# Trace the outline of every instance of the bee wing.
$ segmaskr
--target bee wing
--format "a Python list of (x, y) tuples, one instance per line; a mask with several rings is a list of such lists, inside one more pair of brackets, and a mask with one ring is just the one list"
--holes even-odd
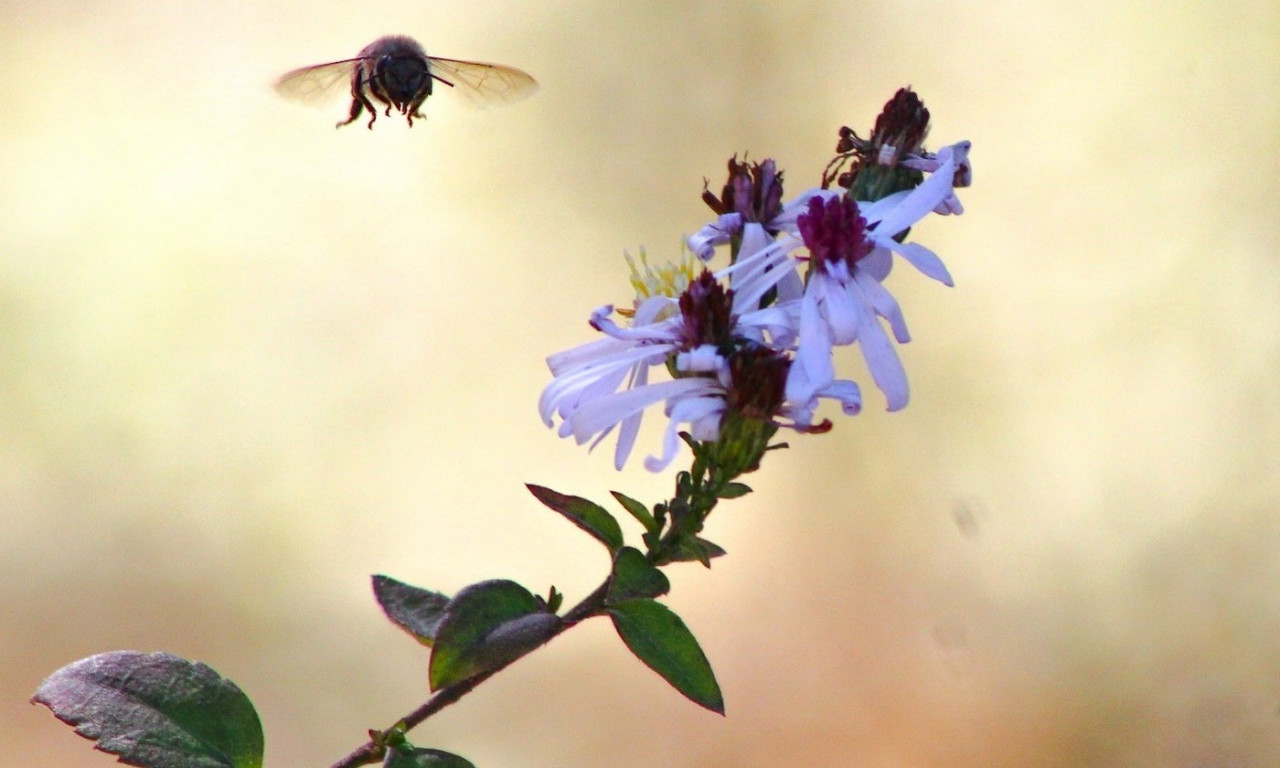
[(465, 97), (468, 104), (477, 107), (512, 103), (528, 96), (537, 90), (538, 84), (530, 75), (518, 69), (490, 63), (463, 61), (429, 56), (431, 73), (436, 79), (453, 86), (452, 90)]
[(275, 89), (281, 96), (311, 104), (318, 104), (345, 89), (349, 88), (352, 71), (365, 59), (355, 58), (295, 69), (281, 76), (275, 84)]

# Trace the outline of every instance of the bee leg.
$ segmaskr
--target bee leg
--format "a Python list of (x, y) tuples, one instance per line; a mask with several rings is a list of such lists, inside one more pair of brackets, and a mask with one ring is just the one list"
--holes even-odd
[(406, 115), (410, 126), (412, 126), (414, 118), (426, 119), (426, 116), (420, 112), (420, 108), (429, 94), (429, 90), (422, 94), (407, 106)]
[(346, 120), (338, 122), (335, 127), (339, 128), (354, 122), (361, 114), (363, 107), (360, 99), (353, 99), (350, 109), (349, 115)]
[(353, 99), (348, 119), (337, 124), (337, 128), (351, 123), (359, 117), (363, 109), (367, 109), (371, 115), (371, 119), (367, 128), (372, 129), (373, 123), (376, 118), (376, 110), (365, 94), (365, 82), (362, 68), (357, 67), (352, 76), (351, 92)]
[(359, 100), (368, 111), (370, 114), (370, 120), (367, 127), (371, 130), (376, 119), (376, 109), (363, 92), (359, 92)]

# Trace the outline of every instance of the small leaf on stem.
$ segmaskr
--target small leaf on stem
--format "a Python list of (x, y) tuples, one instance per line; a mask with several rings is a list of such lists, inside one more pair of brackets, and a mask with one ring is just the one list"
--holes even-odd
[(747, 484), (736, 482), (729, 482), (722, 487), (716, 495), (722, 499), (733, 499), (741, 497), (752, 492), (752, 490)]
[(429, 665), (429, 683), (433, 691), (500, 667), (539, 647), (559, 631), (563, 621), (555, 614), (542, 612), (539, 600), (521, 585), (508, 580), (492, 580), (471, 585), (463, 589), (448, 603), (438, 629)]
[(611, 605), (607, 609), (620, 636), (634, 655), (666, 680), (681, 693), (696, 703), (719, 714), (724, 714), (723, 698), (709, 663), (693, 635), (679, 617), (663, 604), (649, 599), (635, 599)]
[(121, 762), (146, 768), (261, 768), (264, 746), (261, 724), (252, 703), (238, 687), (206, 665), (168, 654), (121, 651), (104, 653), (79, 660), (56, 671), (41, 684), (31, 701), (47, 705), (60, 720), (74, 727), (79, 735), (97, 742), (96, 749), (118, 756)]
[(662, 526), (644, 504), (617, 491), (610, 491), (613, 496), (645, 529), (649, 534), (656, 534), (660, 532)]
[(667, 593), (671, 586), (666, 576), (658, 569), (639, 551), (630, 547), (623, 547), (615, 557), (612, 574), (606, 599), (606, 603), (617, 603), (636, 598), (653, 598)]
[(711, 559), (725, 555), (726, 551), (718, 545), (706, 539), (696, 536), (685, 536), (676, 540), (673, 545), (656, 564), (662, 565), (674, 562), (697, 561), (710, 569)]
[(538, 500), (551, 509), (558, 512), (605, 545), (612, 554), (623, 545), (624, 541), (620, 526), (615, 518), (601, 506), (584, 498), (563, 494), (544, 487), (527, 483), (528, 488)]
[(371, 580), (375, 597), (386, 615), (392, 622), (413, 636), (424, 645), (430, 647), (433, 642), (449, 598), (444, 595), (409, 585), (383, 575), (374, 575)]

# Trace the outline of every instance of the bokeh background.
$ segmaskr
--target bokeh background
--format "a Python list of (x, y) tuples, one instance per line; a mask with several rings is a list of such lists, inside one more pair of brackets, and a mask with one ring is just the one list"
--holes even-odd
[[(845, 123), (864, 131), (896, 87), (912, 83), (934, 113), (932, 145), (972, 139), (975, 177), (962, 218), (930, 220), (914, 232), (949, 263), (954, 290), (902, 269), (890, 279), (917, 338), (901, 350), (914, 386), (910, 408), (886, 415), (870, 387), (867, 412), (825, 436), (797, 438), (751, 479), (757, 493), (718, 512), (707, 534), (731, 552), (711, 569), (675, 567), (670, 602), (700, 638), (727, 695), (728, 717), (703, 713), (631, 658), (603, 620), (559, 638), (416, 732), (416, 742), (461, 752), (481, 766), (1272, 766), (1280, 764), (1280, 406), (1275, 395), (1280, 366), (1280, 7), (1272, 2), (661, 2), (220, 2), (0, 2), (0, 762), (14, 766), (112, 764), (28, 698), (44, 676), (73, 659), (111, 649), (165, 650), (207, 662), (247, 690), (265, 720), (269, 766), (327, 766), (425, 697), (426, 653), (379, 617), (367, 581), (376, 572), (446, 592), (499, 576), (581, 597), (606, 569), (601, 549), (526, 495), (526, 480), (603, 500), (610, 488), (655, 501), (671, 482), (557, 439), (535, 415), (547, 354), (591, 338), (585, 317), (599, 303), (628, 300), (623, 249), (668, 259), (710, 215), (698, 199), (704, 176), (719, 184), (731, 153), (778, 159), (793, 194), (814, 183)], [(316, 110), (277, 98), (270, 83), (292, 67), (350, 56), (378, 34), (410, 33), (439, 55), (515, 64), (540, 78), (541, 92), (521, 105), (476, 112), (443, 93), (411, 131), (396, 118), (334, 131), (345, 101)]]

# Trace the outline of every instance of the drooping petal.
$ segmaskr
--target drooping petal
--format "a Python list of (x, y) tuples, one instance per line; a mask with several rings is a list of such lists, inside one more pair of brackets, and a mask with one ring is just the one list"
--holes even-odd
[[(624, 327), (619, 326), (608, 317), (613, 311), (612, 305), (606, 305), (593, 312), (590, 322), (593, 327), (613, 338), (628, 341), (673, 341), (679, 339), (679, 319), (673, 316), (661, 321)], [(653, 297), (642, 304), (640, 308), (651, 311), (657, 307), (667, 306), (671, 301), (666, 297)]]
[[(644, 411), (639, 411), (623, 419), (620, 425), (618, 440), (615, 449), (615, 469), (620, 471), (623, 467), (633, 448), (638, 434)], [(641, 366), (635, 372), (629, 384), (629, 388), (633, 389), (643, 387), (648, 384), (648, 366)]]
[(717, 245), (728, 243), (732, 234), (742, 226), (742, 217), (740, 213), (728, 213), (719, 216), (717, 220), (705, 226), (693, 235), (689, 236), (686, 241), (690, 251), (703, 261), (710, 261), (714, 256), (714, 250)]
[(860, 273), (867, 274), (879, 281), (885, 280), (892, 271), (893, 260), (891, 251), (884, 247), (877, 245), (868, 255), (858, 262), (857, 267)]
[(905, 371), (893, 345), (873, 312), (867, 307), (863, 307), (859, 331), (859, 345), (868, 368), (877, 386), (886, 396), (888, 411), (895, 411), (907, 406), (909, 390)]
[(900, 244), (888, 238), (884, 246), (899, 254), (923, 274), (950, 287), (954, 287), (954, 282), (948, 270), (939, 257), (931, 250), (917, 243), (912, 242)]
[(612, 392), (620, 385), (633, 366), (661, 364), (672, 349), (669, 345), (650, 345), (612, 350), (607, 358), (595, 361), (580, 360), (578, 369), (563, 369), (544, 389), (539, 399), (539, 412), (547, 426), (551, 426), (553, 414), (558, 413), (563, 417), (576, 408), (581, 401)]
[(896, 300), (880, 282), (870, 277), (859, 274), (857, 278), (857, 282), (868, 302), (877, 314), (889, 321), (895, 339), (900, 343), (906, 343), (910, 341), (910, 336), (906, 326), (905, 319)]
[(856, 383), (850, 380), (839, 379), (832, 382), (826, 386), (817, 390), (816, 395), (821, 398), (829, 398), (838, 401), (845, 415), (854, 416), (861, 412), (861, 396), (860, 389)]
[(680, 424), (687, 422), (699, 422), (718, 412), (722, 412), (725, 406), (724, 398), (714, 397), (699, 397), (681, 401), (672, 406), (668, 426), (664, 432), (662, 453), (658, 456), (646, 457), (645, 468), (653, 472), (663, 471), (677, 455), (681, 443), (679, 439)]
[(831, 280), (823, 275), (814, 275), (811, 279), (810, 290), (817, 296), (830, 332), (831, 342), (835, 345), (845, 345), (853, 343), (857, 339), (858, 319), (858, 311), (855, 306), (856, 296), (851, 293), (848, 286)]
[(568, 415), (574, 437), (580, 444), (586, 442), (593, 435), (652, 405), (670, 398), (683, 397), (710, 390), (717, 386), (714, 380), (701, 377), (690, 377), (647, 385), (643, 387), (621, 391), (585, 402)]
[(819, 315), (816, 300), (806, 297), (801, 303), (801, 314), (799, 339), (794, 358), (789, 370), (785, 387), (785, 399), (798, 407), (803, 408), (814, 399), (815, 393), (834, 379), (834, 368), (832, 360), (832, 346), (829, 330)]

